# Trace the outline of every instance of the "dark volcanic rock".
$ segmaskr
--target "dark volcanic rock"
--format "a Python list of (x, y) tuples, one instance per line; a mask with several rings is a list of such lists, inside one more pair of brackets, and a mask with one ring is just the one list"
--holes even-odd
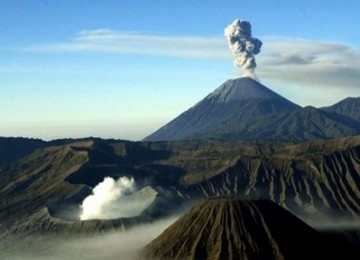
[(269, 201), (244, 201), (234, 198), (216, 198), (206, 200), (194, 207), (176, 222), (167, 229), (158, 237), (145, 247), (142, 255), (144, 259), (336, 259), (340, 257), (347, 259), (356, 259), (355, 250), (346, 244), (336, 242), (316, 231), (279, 206)]

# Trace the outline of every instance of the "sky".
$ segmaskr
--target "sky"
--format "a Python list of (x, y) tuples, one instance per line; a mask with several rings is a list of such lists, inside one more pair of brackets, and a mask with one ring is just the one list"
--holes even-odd
[(261, 51), (256, 57), (257, 67), (255, 71), (261, 83), (301, 106), (329, 106), (349, 96), (360, 97), (360, 41), (359, 37), (360, 19), (360, 1), (352, 0), (335, 1), (281, 0), (266, 1), (228, 0), (185, 0), (179, 1), (147, 0), (58, 0), (0, 0), (0, 136), (23, 136), (49, 140), (58, 138), (95, 136), (105, 138), (140, 140), (197, 103), (228, 79), (242, 76), (242, 71), (233, 65), (234, 58), (228, 47), (224, 34), (224, 28), (237, 18), (250, 21), (252, 28), (252, 35), (263, 42)]

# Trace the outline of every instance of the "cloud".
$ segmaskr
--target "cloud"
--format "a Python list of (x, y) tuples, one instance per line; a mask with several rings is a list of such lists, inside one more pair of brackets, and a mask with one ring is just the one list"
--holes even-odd
[[(360, 48), (349, 44), (296, 38), (274, 37), (262, 37), (263, 41), (262, 53), (257, 57), (257, 73), (260, 80), (266, 84), (270, 83), (281, 88), (292, 88), (294, 97), (300, 95), (294, 91), (301, 89), (304, 101), (293, 100), (305, 105), (328, 105), (348, 96), (360, 96)], [(230, 65), (233, 59), (227, 50), (226, 41), (221, 37), (195, 37), (160, 35), (151, 35), (138, 32), (122, 32), (106, 29), (79, 31), (71, 40), (64, 42), (44, 44), (23, 47), (22, 51), (32, 52), (61, 53), (105, 53), (123, 55), (139, 55), (209, 60), (228, 61)], [(287, 90), (289, 96), (291, 100), (291, 90)], [(316, 96), (310, 91), (316, 91)]]
[(231, 56), (222, 50), (226, 48), (226, 42), (220, 38), (195, 37), (177, 36), (169, 36), (151, 35), (135, 32), (122, 32), (105, 29), (100, 29), (96, 30), (88, 30), (78, 32), (73, 39), (67, 42), (44, 44), (33, 46), (27, 46), (22, 50), (33, 52), (47, 52), (62, 53), (73, 52), (71, 53), (81, 52), (112, 53), (123, 54), (144, 55), (163, 56), (187, 58), (214, 59), (225, 59)]
[(360, 81), (360, 49), (346, 44), (338, 43), (314, 41), (310, 40), (272, 37), (265, 40), (266, 44), (263, 54), (259, 60), (259, 77), (266, 78), (301, 85), (305, 87), (317, 87), (336, 88), (340, 87), (348, 89), (358, 89)]

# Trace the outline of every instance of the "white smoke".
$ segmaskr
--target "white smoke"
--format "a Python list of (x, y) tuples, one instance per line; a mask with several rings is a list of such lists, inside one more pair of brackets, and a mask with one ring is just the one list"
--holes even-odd
[(259, 53), (262, 45), (262, 42), (258, 39), (252, 37), (251, 24), (247, 21), (236, 19), (230, 25), (225, 28), (225, 37), (227, 38), (229, 47), (235, 56), (234, 64), (239, 67), (243, 69), (243, 74), (247, 76), (256, 77), (254, 72), (256, 65), (254, 54), (255, 55)]
[(80, 218), (81, 220), (96, 219), (107, 219), (121, 217), (126, 217), (133, 216), (140, 213), (148, 204), (148, 202), (140, 203), (140, 205), (131, 203), (126, 199), (126, 195), (133, 192), (135, 188), (135, 182), (133, 178), (121, 177), (116, 181), (110, 177), (105, 177), (103, 181), (93, 188), (92, 194), (85, 198), (81, 205), (82, 211)]

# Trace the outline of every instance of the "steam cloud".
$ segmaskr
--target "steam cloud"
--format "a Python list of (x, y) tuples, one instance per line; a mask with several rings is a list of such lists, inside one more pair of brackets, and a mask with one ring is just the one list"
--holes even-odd
[(128, 206), (126, 202), (123, 198), (127, 193), (133, 192), (135, 187), (135, 183), (133, 178), (121, 177), (116, 181), (110, 177), (106, 177), (103, 181), (93, 188), (93, 194), (92, 194), (85, 198), (81, 206), (83, 211), (80, 217), (81, 220), (96, 219), (105, 219), (119, 217), (127, 217), (132, 214), (128, 214)]
[(225, 28), (225, 37), (227, 38), (229, 47), (235, 56), (234, 64), (242, 69), (244, 75), (255, 77), (255, 73), (254, 72), (256, 65), (255, 59), (254, 55), (260, 53), (262, 42), (258, 39), (252, 37), (251, 24), (247, 21), (236, 19), (230, 25)]

